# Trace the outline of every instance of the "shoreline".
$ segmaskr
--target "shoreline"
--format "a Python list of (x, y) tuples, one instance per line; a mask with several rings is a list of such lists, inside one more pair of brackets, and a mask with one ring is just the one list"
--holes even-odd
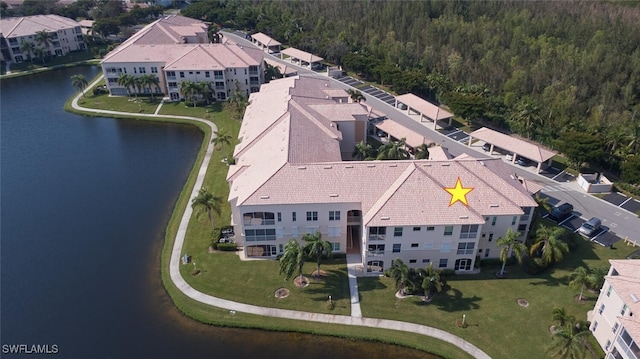
[[(198, 291), (185, 282), (179, 271), (179, 261), (185, 234), (192, 212), (189, 202), (201, 186), (207, 171), (213, 150), (211, 139), (217, 128), (211, 121), (185, 116), (145, 114), (85, 108), (77, 104), (83, 94), (78, 93), (65, 103), (65, 110), (87, 116), (102, 116), (106, 117), (186, 124), (194, 125), (204, 133), (203, 140), (195, 162), (175, 204), (165, 230), (165, 238), (161, 255), (162, 284), (176, 307), (187, 316), (202, 323), (219, 326), (256, 329), (324, 335), (403, 346), (446, 357), (465, 357), (490, 358), (487, 354), (472, 344), (454, 335), (435, 328), (416, 324), (383, 319), (343, 316), (260, 307), (230, 301), (214, 297)], [(455, 346), (458, 350), (446, 350), (437, 345), (441, 350), (433, 350), (434, 341), (445, 342)], [(366, 335), (355, 334), (347, 326), (362, 326), (372, 328)], [(87, 87), (88, 91), (104, 77), (101, 73)], [(271, 318), (268, 325), (255, 318), (263, 316)], [(335, 324), (343, 324), (337, 332)]]

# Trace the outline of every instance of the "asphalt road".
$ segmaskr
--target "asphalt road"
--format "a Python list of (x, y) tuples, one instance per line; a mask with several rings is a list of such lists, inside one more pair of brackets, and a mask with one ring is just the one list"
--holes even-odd
[[(568, 202), (574, 205), (574, 213), (585, 220), (595, 216), (602, 220), (602, 225), (622, 238), (627, 237), (632, 240), (640, 241), (640, 218), (636, 215), (601, 199), (588, 194), (580, 189), (574, 183), (560, 183), (538, 174), (519, 166), (510, 164), (518, 175), (528, 179), (536, 181), (545, 185), (542, 193), (550, 197), (550, 204)], [(432, 123), (420, 123), (406, 115), (406, 113), (373, 96), (363, 92), (366, 99), (366, 103), (404, 126), (417, 132), (448, 149), (454, 157), (465, 153), (477, 158), (487, 158), (485, 153), (469, 147), (432, 129)], [(229, 39), (248, 46), (254, 46), (250, 41), (231, 33), (225, 32)], [(318, 76), (324, 78), (329, 78), (323, 73), (317, 73), (306, 68), (296, 66), (299, 74)], [(353, 87), (329, 77), (336, 88), (353, 89)], [(280, 61), (291, 66), (292, 64), (286, 61)], [(279, 62), (279, 58), (271, 57)]]

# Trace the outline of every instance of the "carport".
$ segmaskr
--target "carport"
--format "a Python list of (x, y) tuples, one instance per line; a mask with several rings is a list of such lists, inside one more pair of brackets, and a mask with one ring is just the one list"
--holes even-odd
[(538, 163), (537, 168), (538, 174), (541, 170), (541, 166), (547, 160), (550, 167), (552, 161), (552, 157), (558, 152), (548, 150), (537, 144), (531, 143), (491, 129), (484, 127), (469, 134), (468, 146), (471, 147), (474, 137), (491, 145), (489, 152), (492, 155), (496, 146), (513, 154), (512, 163), (516, 162), (518, 156), (532, 160)]
[(412, 113), (420, 115), (420, 122), (425, 122), (422, 120), (426, 117), (429, 121), (433, 121), (434, 126), (433, 128), (435, 131), (436, 127), (437, 121), (449, 119), (448, 126), (451, 126), (452, 122), (453, 114), (413, 94), (409, 93), (403, 95), (397, 96), (395, 100), (395, 107), (398, 107), (398, 104), (401, 103), (407, 106), (407, 114), (411, 115)]
[(281, 43), (263, 33), (260, 32), (252, 35), (251, 34), (252, 42), (260, 47), (264, 50), (267, 50), (268, 53), (276, 53), (280, 52), (281, 47)]
[(323, 60), (323, 58), (314, 55), (298, 49), (292, 48), (288, 48), (281, 51), (281, 59), (284, 59), (284, 55), (290, 56), (291, 60), (295, 59), (309, 63), (309, 68), (311, 68), (313, 63), (317, 63)]
[(407, 146), (414, 148), (414, 149), (423, 144), (431, 144), (435, 142), (414, 131), (391, 119), (386, 118), (375, 123), (375, 127), (383, 131), (389, 135), (397, 139), (401, 139), (404, 138)]
[(278, 69), (283, 77), (287, 77), (296, 76), (298, 73), (298, 69), (292, 66), (287, 65), (271, 59), (269, 58), (264, 58), (265, 62), (271, 66), (278, 68)]

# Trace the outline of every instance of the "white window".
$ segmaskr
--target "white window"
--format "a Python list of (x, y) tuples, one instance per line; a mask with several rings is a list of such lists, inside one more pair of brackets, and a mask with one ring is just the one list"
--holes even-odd
[(403, 233), (403, 227), (395, 227), (394, 230), (394, 237), (401, 237)]
[(603, 312), (605, 308), (605, 304), (601, 304), (600, 308), (599, 309), (599, 314), (601, 315)]
[(460, 239), (469, 239), (476, 238), (477, 236), (479, 226), (477, 225), (462, 225), (461, 228)]
[(449, 236), (453, 234), (453, 226), (445, 226), (444, 230), (444, 234), (445, 236)]
[(158, 73), (158, 71), (157, 67), (151, 67), (151, 73)]
[(517, 216), (513, 216), (511, 225), (515, 225), (517, 220)]
[(466, 271), (471, 269), (471, 265), (472, 261), (471, 259), (460, 259), (456, 260), (454, 268), (456, 270), (461, 270)]
[(620, 313), (621, 316), (624, 316), (626, 311), (628, 307), (626, 305), (627, 304), (623, 305), (623, 306)]
[(245, 241), (255, 241), (276, 240), (276, 229), (257, 229), (253, 230), (247, 229), (245, 232)]
[(296, 212), (292, 212), (292, 221), (295, 222), (296, 220)]
[(298, 227), (292, 227), (291, 230), (291, 235), (293, 238), (297, 238), (298, 236)]
[(450, 242), (443, 242), (441, 246), (441, 253), (447, 253), (451, 252), (452, 247), (452, 243)]
[(606, 293), (607, 297), (609, 297), (612, 291), (612, 286), (609, 286)]
[(435, 229), (435, 227), (433, 226), (427, 226), (426, 230), (429, 231), (434, 231)]
[(369, 240), (385, 240), (386, 236), (386, 227), (370, 227), (369, 230)]
[(413, 227), (413, 231), (420, 231), (421, 229), (421, 227)]
[(434, 248), (434, 241), (425, 241), (424, 244), (424, 249), (426, 250), (430, 250)]
[(458, 255), (469, 254), (473, 254), (475, 247), (475, 243), (473, 242), (459, 242), (458, 245), (457, 253)]
[(612, 332), (615, 334), (617, 331), (619, 327), (619, 323), (617, 321), (612, 329)]
[(485, 250), (485, 258), (489, 257), (490, 250), (489, 248)]
[(492, 219), (492, 221), (491, 225), (494, 226), (495, 226), (497, 221), (497, 217), (495, 215)]
[(144, 67), (139, 67), (139, 73), (143, 74), (146, 73), (146, 68)]
[(609, 340), (607, 340), (605, 347), (605, 351), (608, 351), (611, 345), (611, 341)]
[(281, 212), (277, 212), (277, 222), (282, 222), (282, 217)]
[(393, 244), (393, 248), (392, 251), (393, 253), (397, 253), (401, 252), (401, 244)]
[(439, 262), (439, 268), (443, 268), (447, 267), (448, 261), (448, 259), (444, 258), (446, 259), (440, 259)]
[(429, 265), (428, 264), (430, 263), (430, 259), (422, 259), (422, 263), (425, 264)]
[(318, 212), (316, 211), (307, 211), (306, 214), (307, 221), (317, 221), (318, 219)]
[(489, 233), (488, 242), (492, 242), (494, 235), (494, 233)]
[(318, 227), (306, 227), (305, 232), (307, 234), (315, 234), (317, 230), (318, 232)]
[(331, 237), (339, 237), (341, 234), (341, 227), (328, 227), (328, 236)]
[(594, 332), (595, 332), (598, 326), (598, 322), (596, 321), (595, 321), (592, 326), (592, 329), (590, 329)]
[(280, 239), (284, 237), (284, 232), (283, 228), (276, 228), (276, 236), (279, 240)]
[(329, 220), (332, 221), (339, 221), (340, 219), (340, 211), (329, 211)]
[(333, 252), (337, 252), (340, 251), (340, 243), (338, 242), (333, 242), (331, 243), (332, 249)]

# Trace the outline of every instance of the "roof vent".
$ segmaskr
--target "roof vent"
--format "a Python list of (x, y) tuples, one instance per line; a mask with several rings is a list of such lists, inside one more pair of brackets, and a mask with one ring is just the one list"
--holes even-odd
[(332, 193), (328, 195), (331, 197), (336, 197), (340, 196), (336, 193)]
[(459, 216), (459, 219), (466, 219), (470, 218), (466, 215), (463, 215)]
[(327, 165), (327, 166), (322, 167), (325, 169), (332, 169), (332, 166), (331, 165)]
[(306, 166), (299, 166), (298, 169), (301, 170), (305, 170), (306, 168)]
[(260, 196), (260, 199), (267, 199), (271, 198), (267, 195), (262, 195), (264, 196)]
[(397, 164), (390, 164), (389, 167), (397, 167)]
[(367, 164), (367, 167), (371, 168), (375, 167), (375, 164)]
[(383, 216), (385, 217), (382, 217), (379, 219), (384, 220), (388, 220), (391, 218), (387, 216)]
[(636, 295), (632, 293), (633, 294), (630, 294), (631, 297), (634, 303), (636, 303), (640, 302), (640, 300)]
[(499, 207), (499, 204), (490, 204), (490, 208), (495, 208)]
[(483, 166), (485, 166), (485, 163), (483, 161), (479, 161), (479, 163)]
[(352, 165), (346, 165), (345, 168), (354, 168), (354, 166)]
[(445, 167), (451, 166), (450, 165), (450, 163), (442, 163), (441, 165)]
[(426, 167), (430, 167), (433, 165), (430, 163), (424, 163), (423, 166)]

